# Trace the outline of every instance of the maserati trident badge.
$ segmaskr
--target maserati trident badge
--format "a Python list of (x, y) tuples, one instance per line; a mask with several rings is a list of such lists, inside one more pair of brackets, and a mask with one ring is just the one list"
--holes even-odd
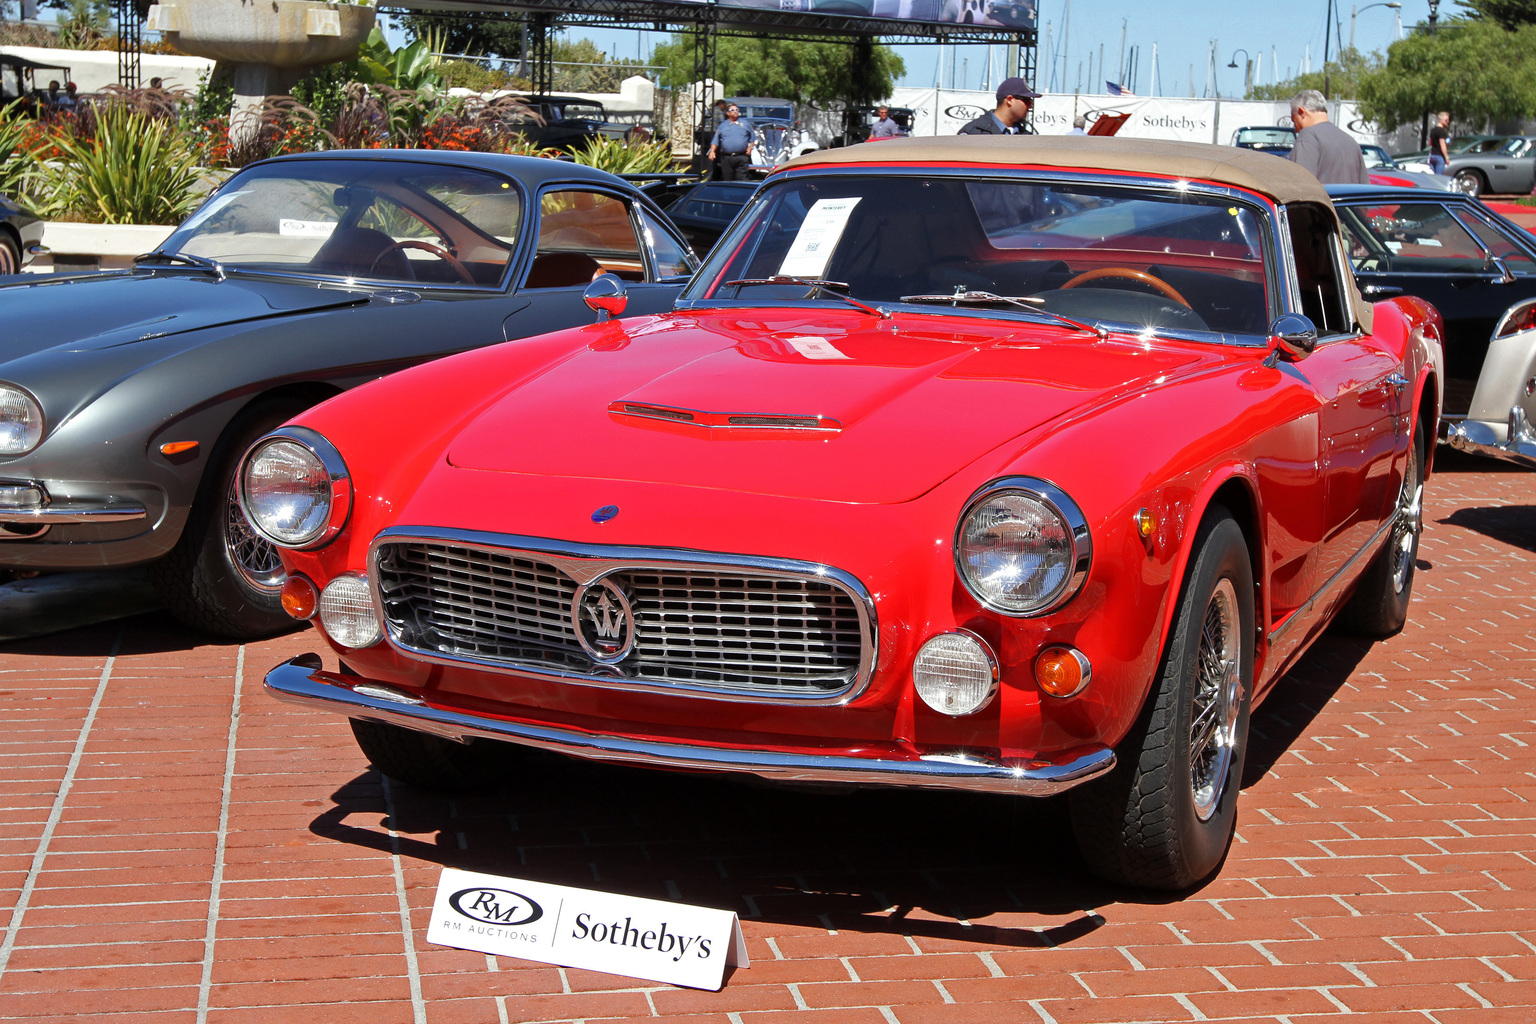
[(620, 511), (618, 505), (606, 505), (594, 511), (591, 515), (591, 519), (594, 523), (601, 524), (608, 522), (618, 515)]
[(636, 639), (634, 616), (627, 594), (610, 578), (600, 578), (577, 589), (572, 602), (572, 619), (577, 639), (584, 650), (600, 665), (615, 665), (631, 653)]

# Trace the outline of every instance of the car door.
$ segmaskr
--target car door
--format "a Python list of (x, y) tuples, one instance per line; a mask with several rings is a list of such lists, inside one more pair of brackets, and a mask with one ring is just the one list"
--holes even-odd
[[(1518, 300), (1536, 295), (1536, 248), (1518, 237), (1519, 232), (1488, 216), (1476, 203), (1453, 200), (1417, 199), (1353, 200), (1338, 205), (1355, 274), (1368, 299), (1409, 293), (1433, 304), (1445, 320), (1447, 375), (1452, 379), (1475, 380), (1483, 362), (1492, 329), (1501, 313)], [(1454, 396), (1448, 394), (1447, 411), (1458, 412)]]
[(1490, 191), (1497, 194), (1507, 194), (1511, 193), (1528, 194), (1536, 183), (1536, 159), (1532, 155), (1532, 140), (1521, 137), (1510, 140), (1487, 164), (1487, 171)]
[(1300, 309), (1319, 330), (1317, 349), (1293, 366), (1316, 390), (1319, 403), (1320, 469), (1323, 482), (1323, 537), (1316, 578), (1320, 585), (1334, 578), (1369, 544), (1388, 514), (1407, 455), (1406, 419), (1409, 400), (1396, 357), (1358, 326), (1343, 244), (1327, 209), (1304, 203), (1287, 207)]
[(503, 332), (509, 337), (521, 337), (540, 332), (543, 321), (565, 327), (586, 308), (583, 297), (586, 286), (599, 274), (612, 273), (625, 282), (628, 299), (625, 316), (667, 311), (695, 265), (691, 250), (658, 218), (630, 197), (598, 186), (563, 184), (547, 187), (539, 194), (535, 252), (523, 275), (518, 294), (529, 303), (506, 319)]

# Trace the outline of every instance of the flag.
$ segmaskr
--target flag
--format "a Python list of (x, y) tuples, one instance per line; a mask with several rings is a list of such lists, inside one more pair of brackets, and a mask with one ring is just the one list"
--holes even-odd
[(1106, 81), (1106, 89), (1108, 94), (1112, 96), (1132, 96), (1135, 94), (1128, 88), (1124, 87), (1118, 83)]

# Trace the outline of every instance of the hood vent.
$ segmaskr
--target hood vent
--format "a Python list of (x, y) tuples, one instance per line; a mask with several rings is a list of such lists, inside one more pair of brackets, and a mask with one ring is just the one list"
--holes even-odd
[(709, 430), (719, 429), (812, 431), (822, 433), (840, 432), (843, 425), (834, 418), (817, 415), (803, 415), (717, 412), (685, 409), (651, 404), (617, 401), (608, 405), (610, 415), (674, 423)]

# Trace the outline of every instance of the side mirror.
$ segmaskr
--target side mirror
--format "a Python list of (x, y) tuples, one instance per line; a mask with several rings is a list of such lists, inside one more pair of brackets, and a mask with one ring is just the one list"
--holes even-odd
[(604, 273), (595, 278), (585, 289), (583, 298), (588, 307), (598, 314), (598, 323), (604, 322), (623, 313), (627, 305), (627, 292), (623, 281), (614, 274)]
[(1316, 327), (1309, 318), (1301, 314), (1287, 313), (1280, 316), (1270, 325), (1269, 332), (1275, 355), (1289, 362), (1297, 362), (1313, 352), (1317, 345), (1318, 335)]

